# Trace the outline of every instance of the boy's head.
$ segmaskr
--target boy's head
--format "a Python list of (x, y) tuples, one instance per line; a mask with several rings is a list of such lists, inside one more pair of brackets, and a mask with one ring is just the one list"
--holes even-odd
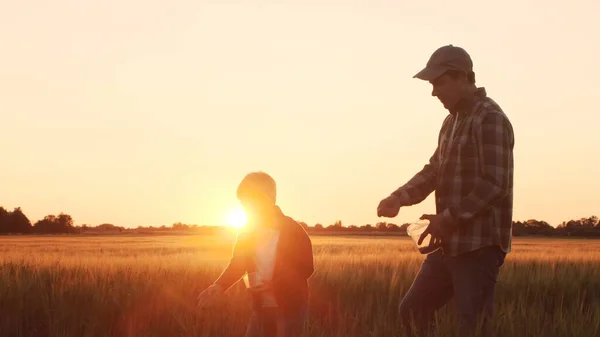
[(276, 184), (273, 178), (268, 174), (259, 171), (250, 173), (245, 176), (237, 188), (237, 197), (248, 214), (249, 217), (261, 215), (272, 210), (276, 203)]

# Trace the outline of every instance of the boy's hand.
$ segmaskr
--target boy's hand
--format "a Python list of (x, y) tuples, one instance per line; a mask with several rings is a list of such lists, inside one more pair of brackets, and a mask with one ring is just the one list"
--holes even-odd
[(197, 298), (197, 307), (203, 309), (201, 308), (206, 308), (212, 306), (216, 300), (218, 298), (223, 295), (224, 292), (222, 286), (217, 284), (213, 284), (202, 292), (201, 292)]

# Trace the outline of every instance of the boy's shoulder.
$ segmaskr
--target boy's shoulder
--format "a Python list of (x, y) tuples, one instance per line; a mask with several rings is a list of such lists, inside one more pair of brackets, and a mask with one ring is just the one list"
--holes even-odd
[(293, 218), (291, 216), (285, 215), (280, 220), (283, 225), (292, 228), (301, 228), (301, 226), (298, 221), (297, 221)]
[(306, 233), (306, 231), (304, 227), (300, 224), (301, 223), (292, 217), (292, 216), (285, 214), (278, 208), (278, 209), (280, 213), (280, 219), (282, 226), (286, 227), (286, 228), (296, 232), (299, 231)]

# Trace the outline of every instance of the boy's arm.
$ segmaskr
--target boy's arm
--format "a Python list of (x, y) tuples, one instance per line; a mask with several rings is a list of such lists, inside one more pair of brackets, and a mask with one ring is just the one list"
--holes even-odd
[(312, 244), (310, 238), (304, 228), (292, 219), (288, 219), (289, 233), (289, 240), (290, 244), (283, 248), (288, 261), (287, 262), (288, 267), (281, 270), (287, 280), (289, 278), (298, 279), (307, 279), (311, 277), (314, 272), (314, 268)]
[(298, 257), (297, 266), (300, 276), (307, 279), (311, 277), (314, 272), (314, 260), (313, 256), (312, 243), (310, 238), (308, 234), (305, 229), (298, 225), (299, 238), (298, 247)]
[(221, 286), (223, 291), (225, 291), (238, 281), (243, 276), (246, 271), (245, 256), (246, 241), (244, 237), (238, 236), (234, 245), (233, 252), (230, 260), (227, 266), (221, 274), (214, 283), (215, 284)]

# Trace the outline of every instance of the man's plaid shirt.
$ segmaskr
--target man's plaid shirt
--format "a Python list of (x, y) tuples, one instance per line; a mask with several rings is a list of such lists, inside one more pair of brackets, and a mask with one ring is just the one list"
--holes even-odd
[(514, 135), (511, 123), (498, 104), (488, 97), (484, 88), (479, 88), (474, 97), (461, 112), (448, 115), (442, 125), (438, 140), (438, 146), (428, 164), (408, 182), (392, 193), (400, 198), (402, 206), (409, 206), (422, 202), (431, 192), (435, 191), (436, 211), (442, 215), (443, 241), (443, 253), (454, 256), (491, 245), (499, 245), (507, 254), (511, 249), (513, 202), (513, 159)]

